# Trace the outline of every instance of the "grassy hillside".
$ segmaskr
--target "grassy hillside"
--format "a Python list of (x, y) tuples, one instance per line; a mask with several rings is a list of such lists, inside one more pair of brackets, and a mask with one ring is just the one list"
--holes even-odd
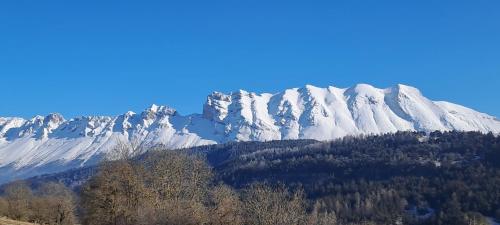
[(25, 222), (17, 221), (8, 219), (4, 217), (0, 217), (0, 225), (34, 225), (36, 224)]

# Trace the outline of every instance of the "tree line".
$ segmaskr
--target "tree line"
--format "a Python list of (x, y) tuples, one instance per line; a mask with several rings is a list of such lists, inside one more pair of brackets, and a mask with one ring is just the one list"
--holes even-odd
[[(60, 174), (51, 179), (31, 180), (26, 183), (17, 182), (6, 186), (0, 199), (0, 214), (16, 219), (47, 224), (70, 224), (75, 223), (104, 225), (149, 224), (349, 224), (488, 224), (487, 217), (500, 220), (500, 138), (491, 134), (483, 134), (476, 132), (434, 132), (429, 134), (417, 132), (399, 132), (377, 136), (349, 137), (327, 142), (307, 140), (231, 143), (171, 151), (158, 148), (141, 155), (129, 154), (137, 151), (129, 146), (117, 148), (117, 156), (113, 160), (105, 161), (96, 168), (73, 172), (66, 175)], [(60, 181), (77, 187), (74, 192), (53, 181)], [(39, 208), (40, 204), (53, 205)], [(60, 191), (48, 192), (54, 188)]]
[(2, 196), (0, 198), (0, 216), (5, 216), (16, 220), (32, 222), (38, 224), (65, 224), (63, 225), (75, 224), (76, 197), (73, 192), (62, 184), (49, 182), (43, 184), (34, 190), (25, 182), (21, 181), (8, 184), (4, 187)]
[(290, 191), (284, 186), (273, 186), (257, 183), (238, 191), (223, 183), (217, 183), (213, 171), (202, 157), (169, 151), (155, 151), (150, 153), (139, 163), (129, 160), (119, 160), (105, 163), (101, 166), (97, 175), (90, 179), (81, 192), (82, 222), (86, 224), (180, 224), (236, 224), (259, 224), (263, 225), (282, 224), (336, 224), (336, 215), (325, 212), (313, 211), (309, 212), (304, 193), (300, 191)]
[[(376, 136), (356, 137), (347, 137), (336, 141), (308, 143), (304, 145), (276, 146), (272, 143), (249, 143), (232, 146), (215, 146), (206, 152), (221, 180), (237, 188), (243, 187), (254, 182), (282, 183), (291, 188), (301, 187), (310, 199), (320, 202), (323, 209), (335, 212), (339, 221), (343, 223), (369, 221), (385, 224), (389, 224), (396, 220), (400, 220), (405, 224), (468, 224), (472, 221), (477, 224), (488, 217), (500, 219), (500, 193), (497, 188), (500, 184), (500, 138), (490, 133), (484, 134), (477, 132), (454, 132), (433, 132), (429, 134), (416, 132), (401, 132)], [(247, 146), (241, 148), (240, 145), (257, 145), (253, 150)], [(231, 154), (236, 147), (237, 155)], [(257, 146), (267, 145), (264, 149)]]

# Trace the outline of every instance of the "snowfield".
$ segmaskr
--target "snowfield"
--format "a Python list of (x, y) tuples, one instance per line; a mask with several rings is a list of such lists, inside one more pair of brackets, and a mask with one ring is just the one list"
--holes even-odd
[(265, 93), (258, 94), (241, 90), (230, 94), (215, 92), (208, 96), (202, 114), (181, 115), (170, 107), (153, 105), (141, 113), (128, 112), (115, 117), (99, 116), (88, 116), (65, 120), (61, 115), (56, 113), (45, 116), (37, 116), (28, 120), (21, 118), (0, 118), (0, 182), (94, 164), (107, 154), (119, 143), (130, 142), (136, 143), (145, 149), (152, 146), (163, 145), (171, 149), (235, 141), (260, 141), (290, 139), (305, 139), (328, 140), (343, 137), (347, 135), (378, 134), (409, 130), (418, 131), (452, 130), (500, 133), (500, 121), (493, 117), (456, 104), (439, 101), (432, 101), (423, 96), (418, 89), (403, 85), (382, 89), (365, 84), (360, 84), (350, 88), (339, 88), (333, 87), (321, 88), (308, 85), (304, 87), (290, 89), (274, 94)]

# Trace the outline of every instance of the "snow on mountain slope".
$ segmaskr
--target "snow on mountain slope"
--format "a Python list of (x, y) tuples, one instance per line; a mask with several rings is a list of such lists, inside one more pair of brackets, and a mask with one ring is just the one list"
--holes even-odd
[(407, 130), (427, 131), (442, 130), (456, 130), (489, 132), (500, 133), (500, 121), (493, 117), (456, 104), (432, 101), (423, 96), (418, 89), (403, 85), (399, 85), (384, 89), (379, 89), (366, 84), (360, 84), (350, 88), (338, 88), (334, 87), (320, 88), (309, 85), (301, 88), (292, 88), (276, 94), (257, 94), (241, 90), (230, 94), (215, 92), (208, 96), (202, 114), (180, 115), (173, 109), (163, 106), (153, 105), (140, 114), (129, 112), (115, 117), (97, 116), (80, 117), (66, 120), (59, 114), (51, 114), (45, 117), (37, 116), (29, 120), (18, 118), (0, 118), (0, 182), (45, 173), (61, 171), (70, 168), (94, 164), (109, 153), (118, 143), (134, 142), (144, 149), (153, 146), (162, 145), (170, 149), (234, 141), (261, 141), (287, 139), (307, 139), (326, 140), (338, 138), (348, 135), (377, 134)]

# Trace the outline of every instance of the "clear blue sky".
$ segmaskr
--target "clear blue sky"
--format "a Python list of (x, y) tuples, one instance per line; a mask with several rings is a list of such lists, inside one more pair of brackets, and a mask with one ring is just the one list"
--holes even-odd
[(416, 86), (430, 99), (455, 102), (500, 117), (500, 0), (445, 1), (425, 0), (413, 1), (357, 0), (335, 1), (157, 1), (50, 1), (5, 0), (0, 2), (0, 116), (20, 116), (25, 117), (59, 111), (67, 118), (80, 115), (117, 115), (129, 110), (140, 111), (153, 103), (172, 106), (184, 114), (200, 112), (207, 94), (215, 90), (227, 92), (240, 89), (258, 92), (277, 92), (283, 89), (305, 85), (349, 87), (357, 83), (368, 83), (378, 87), (386, 87), (399, 83)]

